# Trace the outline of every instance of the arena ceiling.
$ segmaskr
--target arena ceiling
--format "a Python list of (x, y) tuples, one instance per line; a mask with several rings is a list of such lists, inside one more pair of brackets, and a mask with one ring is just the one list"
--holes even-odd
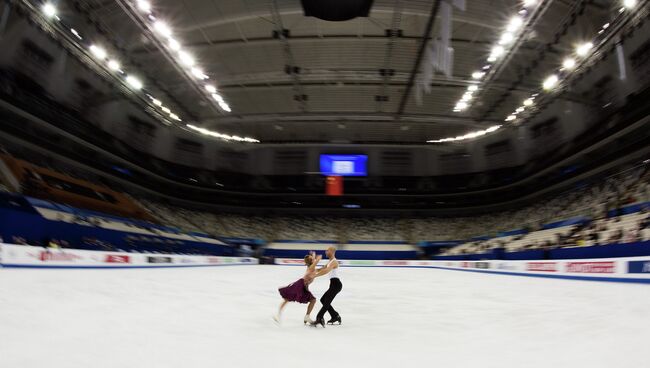
[[(173, 36), (194, 59), (233, 110), (228, 113), (216, 107), (209, 97), (165, 52), (130, 0), (78, 0), (76, 16), (86, 18), (128, 54), (129, 62), (146, 70), (146, 78), (155, 80), (155, 87), (183, 116), (184, 120), (211, 130), (257, 138), (263, 142), (337, 142), (358, 141), (423, 143), (427, 140), (453, 136), (498, 124), (540, 85), (549, 71), (561, 64), (563, 56), (601, 27), (621, 5), (616, 1), (594, 0), (537, 0), (535, 6), (541, 7), (539, 17), (523, 27), (520, 44), (509, 55), (496, 62), (499, 71), (491, 75), (469, 109), (454, 113), (454, 107), (472, 81), (472, 73), (481, 69), (510, 19), (523, 6), (520, 0), (467, 0), (466, 11), (454, 10), (452, 26), (452, 46), (455, 51), (452, 78), (437, 73), (433, 80), (431, 93), (423, 96), (421, 105), (416, 103), (415, 88), (408, 87), (422, 69), (418, 61), (421, 43), (435, 32), (440, 23), (439, 16), (430, 21), (435, 0), (375, 0), (368, 16), (342, 22), (330, 22), (304, 16), (300, 0), (151, 0), (152, 10), (168, 24)], [(286, 73), (286, 65), (299, 67), (299, 73)], [(393, 76), (381, 76), (380, 69), (394, 69)], [(274, 31), (281, 32), (288, 29), (287, 37), (274, 37)], [(386, 96), (384, 101), (378, 102), (376, 96)]]

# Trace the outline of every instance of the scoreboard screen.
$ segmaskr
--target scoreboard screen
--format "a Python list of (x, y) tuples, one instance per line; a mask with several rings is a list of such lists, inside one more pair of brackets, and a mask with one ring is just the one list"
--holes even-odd
[(367, 155), (346, 155), (320, 154), (320, 170), (321, 174), (329, 176), (333, 175), (340, 176), (367, 176), (367, 170), (366, 166), (367, 160)]

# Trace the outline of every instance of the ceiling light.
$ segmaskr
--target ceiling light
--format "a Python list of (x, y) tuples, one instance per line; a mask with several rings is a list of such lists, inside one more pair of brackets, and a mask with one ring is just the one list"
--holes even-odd
[(180, 121), (182, 120), (178, 117), (179, 116), (173, 113), (171, 113), (169, 114), (170, 118), (171, 118), (178, 121)]
[(109, 60), (107, 65), (111, 70), (116, 71), (120, 69), (120, 65), (118, 61), (114, 60)]
[(512, 33), (508, 32), (504, 32), (506, 33), (502, 34), (499, 44), (502, 45), (508, 44), (513, 41), (514, 37)]
[(141, 89), (143, 86), (142, 82), (138, 79), (135, 77), (131, 76), (127, 76), (126, 78), (126, 82), (132, 87), (137, 90)]
[(202, 134), (211, 136), (227, 140), (236, 140), (246, 142), (251, 142), (256, 143), (260, 141), (252, 138), (244, 137), (232, 136), (212, 131), (189, 124), (186, 124), (187, 127), (198, 132)]
[(201, 79), (206, 79), (210, 78), (208, 76), (204, 74), (202, 70), (198, 68), (193, 68), (192, 67), (191, 72), (196, 78)]
[(518, 16), (513, 16), (515, 17), (512, 17), (508, 24), (507, 28), (506, 26), (506, 31), (511, 32), (513, 32), (520, 28), (523, 23), (523, 19), (522, 18)]
[(82, 40), (82, 38), (80, 34), (79, 35), (78, 31), (73, 28), (70, 29), (71, 33), (72, 33), (80, 40)]
[(523, 104), (525, 106), (529, 106), (533, 105), (533, 99), (529, 98), (525, 100), (524, 99)]
[(172, 38), (169, 38), (169, 48), (173, 50), (173, 51), (177, 51), (180, 50), (181, 47), (179, 42)]
[(154, 98), (155, 99), (152, 99), (153, 104), (157, 106), (161, 106), (162, 104), (162, 102), (161, 101)]
[(171, 110), (170, 109), (166, 107), (162, 107), (161, 110), (166, 113), (169, 114), (171, 114)]
[(467, 90), (470, 91), (476, 91), (478, 90), (478, 86), (476, 85), (471, 85), (467, 87)]
[(456, 104), (456, 109), (461, 110), (467, 109), (468, 105), (466, 102), (462, 101), (461, 101)]
[(215, 93), (211, 95), (214, 99), (220, 103), (224, 103), (224, 100), (222, 96), (218, 94)]
[(637, 3), (637, 0), (623, 0), (623, 3), (624, 7), (630, 9), (635, 7)]
[(150, 2), (145, 0), (137, 0), (137, 5), (140, 10), (148, 14), (151, 13), (151, 9), (152, 7)]
[(180, 51), (179, 54), (179, 58), (182, 64), (186, 65), (187, 66), (193, 66), (195, 62), (192, 56), (187, 53), (188, 52)]
[(231, 109), (229, 105), (224, 103), (225, 104), (220, 104), (220, 107), (227, 112), (231, 112)]
[(105, 59), (107, 55), (106, 51), (102, 47), (94, 45), (91, 45), (89, 48), (90, 50), (96, 58), (101, 59)]
[(467, 92), (465, 93), (464, 93), (461, 99), (463, 101), (468, 101), (472, 99), (472, 92)]
[(500, 125), (495, 125), (490, 127), (485, 130), (488, 134), (489, 133), (493, 132), (497, 130), (502, 126)]
[(551, 75), (545, 79), (543, 83), (543, 87), (545, 90), (549, 90), (556, 86), (559, 80), (557, 76), (555, 75)]
[(472, 76), (473, 79), (480, 79), (486, 74), (483, 72), (475, 71), (477, 72), (473, 72), (471, 76)]
[(574, 68), (576, 64), (575, 60), (571, 58), (568, 58), (564, 60), (562, 65), (565, 69), (569, 69), (570, 70)]
[(523, 112), (525, 108), (523, 107), (519, 107), (515, 110), (518, 114), (519, 113)]
[(171, 37), (172, 32), (168, 25), (165, 23), (161, 21), (156, 21), (154, 24), (154, 28), (157, 32), (166, 37)]
[(589, 51), (593, 46), (593, 44), (589, 42), (579, 45), (576, 49), (576, 54), (580, 56), (586, 56), (589, 52)]
[(137, 3), (137, 5), (140, 10), (145, 12), (148, 13), (151, 11), (151, 5), (148, 1), (142, 0), (138, 0)]
[(537, 4), (537, 0), (524, 0), (523, 2), (523, 6), (529, 8), (527, 7), (531, 7)]
[(209, 93), (216, 93), (216, 88), (214, 86), (210, 85), (206, 85), (205, 88)]
[(504, 120), (507, 121), (512, 121), (516, 119), (516, 116), (514, 115), (510, 115)]
[(57, 15), (57, 11), (56, 7), (53, 4), (49, 3), (45, 3), (42, 8), (43, 13), (48, 17), (51, 18), (55, 17)]
[(487, 60), (488, 62), (492, 62), (496, 61), (496, 56), (492, 55), (490, 55)]
[(503, 54), (505, 50), (503, 46), (497, 45), (492, 50), (492, 55), (496, 56), (497, 57)]

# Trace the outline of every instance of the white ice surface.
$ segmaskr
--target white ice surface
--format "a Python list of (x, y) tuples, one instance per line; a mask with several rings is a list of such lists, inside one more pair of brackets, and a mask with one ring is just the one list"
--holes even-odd
[[(302, 275), (302, 267), (280, 266), (237, 266), (202, 268), (107, 270), (52, 270), (0, 269), (0, 367), (22, 368), (129, 367), (325, 367), (527, 367), (648, 367), (648, 347), (650, 343), (650, 286), (641, 285), (546, 279), (427, 269), (347, 268), (342, 270), (343, 291), (333, 303), (343, 317), (343, 325), (318, 329), (303, 327), (302, 320), (306, 306), (293, 303), (288, 306), (281, 327), (270, 320), (280, 301), (277, 288), (294, 281)], [(327, 288), (328, 279), (322, 278), (311, 286), (317, 297)]]

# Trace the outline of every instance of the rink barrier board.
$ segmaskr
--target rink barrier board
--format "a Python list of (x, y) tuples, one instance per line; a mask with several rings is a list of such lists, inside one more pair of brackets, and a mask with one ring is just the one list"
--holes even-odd
[(68, 249), (46, 249), (41, 247), (7, 244), (0, 244), (0, 267), (27, 268), (101, 268), (105, 269), (146, 268), (198, 267), (259, 264), (256, 258), (244, 257), (202, 256), (169, 254), (116, 252)]
[(575, 280), (584, 281), (611, 282), (628, 283), (645, 283), (650, 284), (650, 278), (617, 277), (604, 277), (570, 275), (552, 274), (538, 274), (515, 272), (505, 272), (485, 270), (459, 269), (455, 268), (437, 267), (434, 266), (426, 267), (421, 266), (417, 268), (429, 268), (447, 270), (466, 272), (483, 273), (485, 274), (496, 275), (519, 276), (528, 277), (547, 278), (556, 279)]
[[(342, 267), (372, 267), (405, 268), (429, 268), (503, 275), (594, 281), (622, 282), (635, 283), (650, 283), (650, 256), (643, 257), (608, 258), (586, 259), (554, 260), (525, 260), (509, 261), (499, 260), (465, 261), (385, 260), (381, 261), (373, 260), (339, 260)], [(304, 264), (303, 259), (275, 259), (274, 263), (278, 265), (292, 265), (299, 266)], [(327, 263), (325, 259), (318, 264), (323, 265)]]
[(129, 266), (113, 267), (96, 265), (98, 266), (66, 265), (43, 265), (9, 264), (0, 264), (0, 268), (28, 268), (51, 269), (100, 269), (104, 270), (117, 269), (149, 269), (172, 268), (186, 268), (209, 267), (241, 266), (251, 265), (248, 263), (232, 263), (230, 264), (207, 264), (185, 265), (154, 266), (146, 266), (142, 265), (138, 266), (133, 265)]

